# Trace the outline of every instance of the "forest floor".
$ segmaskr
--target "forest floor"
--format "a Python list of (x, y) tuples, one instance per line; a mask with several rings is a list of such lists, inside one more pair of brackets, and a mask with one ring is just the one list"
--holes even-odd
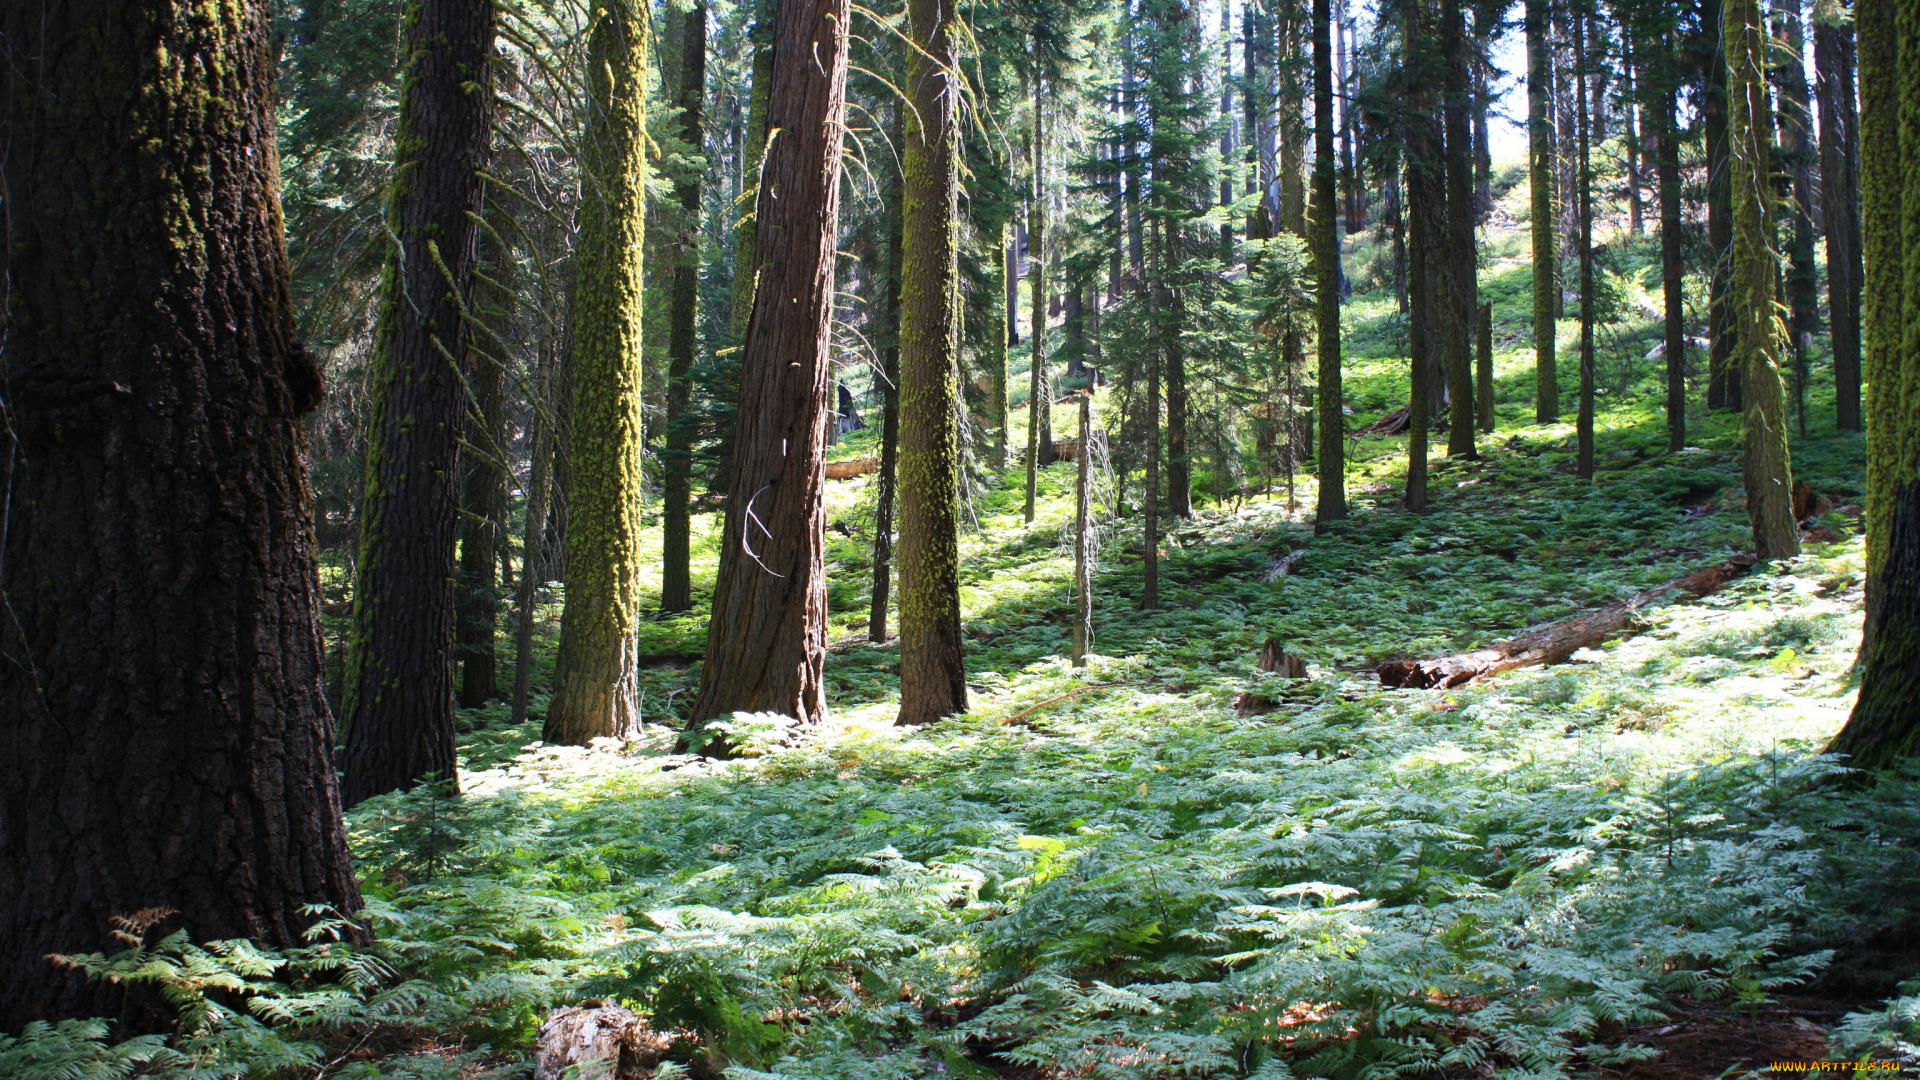
[[(303, 1076), (472, 1076), (524, 1062), (550, 1009), (596, 996), (632, 1003), (695, 1076), (790, 1078), (1046, 1077), (1735, 1076), (1844, 1053), (1916, 1065), (1917, 1019), (1920, 965), (1920, 785), (1913, 776), (1849, 785), (1821, 749), (1849, 712), (1860, 626), (1862, 439), (1832, 432), (1829, 388), (1816, 380), (1794, 467), (1833, 508), (1800, 558), (1761, 567), (1704, 600), (1649, 608), (1634, 634), (1551, 667), (1520, 670), (1449, 690), (1384, 690), (1370, 672), (1381, 661), (1444, 655), (1629, 596), (1747, 549), (1733, 417), (1696, 413), (1687, 450), (1668, 454), (1651, 325), (1628, 312), (1604, 338), (1596, 479), (1572, 476), (1572, 424), (1534, 424), (1526, 270), (1501, 252), (1482, 281), (1496, 308), (1498, 430), (1475, 463), (1435, 458), (1432, 510), (1403, 512), (1405, 437), (1351, 440), (1352, 519), (1314, 535), (1311, 484), (1210, 498), (1162, 541), (1162, 607), (1142, 612), (1139, 517), (1106, 517), (1096, 578), (1094, 656), (1071, 667), (1071, 464), (1044, 473), (1037, 520), (1022, 521), (1018, 470), (983, 473), (963, 550), (971, 710), (925, 730), (896, 729), (897, 646), (865, 640), (873, 488), (867, 478), (830, 482), (830, 722), (798, 733), (767, 717), (737, 717), (733, 736), (752, 756), (724, 763), (674, 755), (671, 722), (624, 746), (548, 747), (497, 704), (463, 714), (461, 797), (396, 794), (361, 805), (348, 818), (379, 943), (362, 963), (376, 977), (352, 993), (240, 978), (271, 1030), (233, 1020), (202, 1043), (257, 1061), (307, 1061)], [(1404, 403), (1403, 325), (1378, 289), (1347, 307), (1350, 430)], [(705, 614), (647, 622), (640, 640), (647, 715), (668, 722), (697, 677)], [(1257, 672), (1256, 654), (1271, 637), (1308, 661), (1305, 680)], [(701, 516), (695, 580), (711, 585), (718, 516)], [(540, 671), (550, 670), (559, 596), (544, 598)], [(308, 968), (340, 963), (337, 943), (299, 957)], [(1268, 698), (1267, 713), (1237, 716), (1243, 694)], [(1574, 365), (1563, 347), (1563, 400), (1571, 402)]]

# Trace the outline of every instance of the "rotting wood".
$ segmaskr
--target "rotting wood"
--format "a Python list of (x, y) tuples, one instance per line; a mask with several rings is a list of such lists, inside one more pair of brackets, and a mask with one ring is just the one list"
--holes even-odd
[(622, 1006), (591, 999), (580, 1006), (560, 1007), (551, 1012), (539, 1032), (536, 1050), (534, 1080), (560, 1080), (572, 1066), (577, 1076), (598, 1076), (608, 1080), (647, 1080), (682, 1037), (652, 1029), (646, 1021)]
[[(1287, 651), (1280, 639), (1268, 638), (1262, 647), (1256, 664), (1257, 670), (1290, 679), (1303, 679), (1309, 677), (1305, 659)], [(1274, 710), (1276, 704), (1270, 697), (1250, 691), (1238, 694), (1234, 703), (1237, 716), (1243, 718), (1268, 713)]]
[(1676, 592), (1685, 592), (1697, 599), (1711, 594), (1745, 574), (1757, 560), (1752, 554), (1742, 554), (1717, 567), (1697, 571), (1635, 596), (1632, 600), (1593, 611), (1565, 620), (1532, 628), (1518, 637), (1475, 651), (1421, 661), (1411, 660), (1391, 661), (1375, 669), (1383, 686), (1402, 688), (1451, 688), (1488, 675), (1524, 667), (1561, 663), (1576, 652), (1634, 632), (1640, 610)]

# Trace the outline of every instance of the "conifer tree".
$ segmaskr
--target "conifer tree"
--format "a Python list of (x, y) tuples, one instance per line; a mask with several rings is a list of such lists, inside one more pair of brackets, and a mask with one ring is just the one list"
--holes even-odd
[(662, 521), (663, 535), (661, 611), (684, 612), (692, 607), (690, 558), (691, 488), (696, 419), (692, 411), (693, 373), (701, 255), (700, 232), (706, 69), (708, 4), (705, 0), (695, 0), (688, 10), (679, 14), (679, 61), (675, 75), (676, 103), (682, 112), (680, 137), (697, 160), (683, 168), (675, 183), (675, 199), (681, 212), (671, 286), (664, 452), (662, 458)]
[(379, 313), (357, 581), (342, 706), (342, 798), (346, 805), (435, 776), (448, 785), (455, 784), (452, 660), (461, 440), (467, 413), (467, 388), (456, 358), (467, 356), (468, 304), (491, 133), (493, 6), (486, 0), (416, 0), (404, 17), (411, 60), (403, 91), (390, 203), (390, 232), (399, 246), (389, 254)]
[(1593, 215), (1593, 193), (1592, 130), (1597, 104), (1592, 93), (1593, 81), (1587, 35), (1590, 0), (1573, 0), (1572, 22), (1575, 93), (1575, 153), (1580, 305), (1579, 383), (1576, 426), (1577, 453), (1576, 472), (1581, 479), (1593, 479), (1595, 468), (1594, 428), (1595, 390), (1595, 267), (1592, 237)]
[(1792, 479), (1787, 437), (1785, 399), (1778, 368), (1780, 323), (1775, 312), (1776, 261), (1770, 240), (1768, 205), (1771, 198), (1771, 110), (1765, 73), (1766, 39), (1758, 0), (1726, 0), (1724, 37), (1729, 65), (1730, 184), (1733, 233), (1731, 303), (1737, 337), (1734, 361), (1741, 376), (1743, 408), (1743, 473), (1757, 554), (1767, 560), (1788, 558), (1799, 553), (1799, 534), (1792, 512)]
[[(8, 755), (0, 780), (0, 1032), (19, 1033), (27, 1021), (106, 1016), (134, 1028), (171, 1022), (174, 1012), (138, 985), (87, 979), (49, 956), (121, 951), (113, 919), (160, 909), (155, 936), (182, 929), (196, 943), (247, 937), (271, 949), (302, 945), (312, 903), (353, 915), (360, 901), (337, 794), (317, 616), (320, 602), (304, 417), (322, 400), (321, 368), (296, 338), (274, 131), (276, 70), (266, 3), (75, 1), (0, 6), (0, 42), (18, 65), (0, 82), (9, 150), (0, 160), (7, 221), (0, 469), (6, 525), (0, 532), (0, 740)], [(7, 1053), (16, 1068), (113, 1070), (105, 1056), (35, 1057)], [(164, 138), (108, 137), (108, 131), (164, 133)], [(87, 1045), (63, 1036), (40, 1046)], [(32, 42), (31, 82), (21, 49)]]
[(1472, 137), (1471, 133), (1472, 93), (1470, 46), (1462, 0), (1440, 0), (1440, 41), (1443, 49), (1446, 234), (1442, 332), (1451, 408), (1447, 454), (1471, 460), (1476, 458), (1473, 370), (1473, 326), (1478, 308)]
[[(823, 683), (826, 637), (823, 461), (829, 416), (830, 337), (848, 59), (849, 0), (786, 0), (778, 7), (769, 95), (770, 136), (762, 161), (755, 211), (755, 265), (740, 270), (757, 276), (743, 357), (734, 451), (728, 471), (727, 511), (701, 683), (690, 717), (697, 726), (737, 711), (775, 713), (813, 724), (826, 717)], [(708, 753), (726, 753), (725, 743), (708, 742)]]
[(1344, 427), (1341, 361), (1339, 267), (1332, 97), (1331, 17), (1329, 0), (1313, 0), (1313, 85), (1315, 116), (1315, 153), (1313, 181), (1312, 245), (1316, 276), (1319, 436), (1317, 463), (1319, 476), (1316, 527), (1347, 517), (1344, 477)]
[(1920, 240), (1920, 200), (1904, 197), (1920, 179), (1920, 154), (1913, 153), (1909, 137), (1920, 125), (1920, 73), (1910, 61), (1920, 40), (1920, 11), (1891, 0), (1859, 0), (1855, 7), (1861, 91), (1860, 148), (1867, 292), (1865, 305), (1868, 378), (1868, 632), (1860, 658), (1860, 694), (1848, 722), (1826, 750), (1848, 756), (1847, 765), (1883, 770), (1920, 754), (1920, 590), (1920, 418), (1913, 405), (1920, 390), (1920, 263), (1912, 254)]
[[(901, 620), (901, 705), (897, 723), (909, 725), (930, 722), (967, 709), (959, 594), (959, 433), (957, 429), (956, 222), (959, 170), (957, 118), (960, 93), (955, 43), (957, 16), (953, 0), (907, 0), (908, 35), (914, 46), (906, 58), (908, 109), (903, 153), (900, 328)], [(1041, 342), (1046, 310), (1036, 289), (1034, 342)]]
[(565, 449), (568, 471), (566, 597), (554, 686), (542, 738), (551, 743), (583, 745), (595, 737), (623, 738), (638, 730), (637, 672), (630, 640), (639, 617), (640, 529), (642, 478), (641, 256), (645, 215), (645, 111), (648, 13), (629, 0), (596, 0), (588, 51), (588, 107), (582, 159), (583, 188), (570, 335), (570, 423)]
[(1858, 133), (1859, 117), (1856, 102), (1854, 25), (1839, 0), (1815, 0), (1813, 9), (1819, 119), (1821, 202), (1824, 219), (1829, 281), (1829, 319), (1836, 400), (1836, 427), (1844, 432), (1862, 430), (1861, 382), (1862, 372), (1861, 312), (1863, 282)]

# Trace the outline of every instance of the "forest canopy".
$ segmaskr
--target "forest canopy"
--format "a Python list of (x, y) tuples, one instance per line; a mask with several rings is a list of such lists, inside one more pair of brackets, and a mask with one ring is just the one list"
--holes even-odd
[(1920, 1064), (1920, 244), (1920, 20), (1895, 0), (18, 0), (0, 9), (6, 127), (0, 133), (0, 748), (0, 1078), (1019, 1078), (1719, 1077)]

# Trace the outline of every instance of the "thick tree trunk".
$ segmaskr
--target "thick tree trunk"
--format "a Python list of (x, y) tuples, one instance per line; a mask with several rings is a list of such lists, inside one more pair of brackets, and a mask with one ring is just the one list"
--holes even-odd
[[(697, 167), (687, 169), (676, 181), (675, 196), (682, 215), (670, 297), (665, 446), (662, 456), (663, 532), (661, 611), (665, 613), (684, 612), (692, 607), (690, 556), (692, 454), (697, 420), (692, 411), (692, 372), (697, 333), (696, 321), (700, 278), (701, 174)], [(682, 140), (698, 154), (703, 150), (708, 3), (697, 0), (681, 18), (680, 59), (676, 77)]]
[(1312, 29), (1315, 160), (1313, 175), (1313, 208), (1310, 237), (1316, 284), (1317, 377), (1316, 400), (1319, 412), (1318, 493), (1315, 517), (1317, 531), (1348, 515), (1344, 476), (1345, 437), (1342, 388), (1339, 266), (1332, 88), (1331, 14), (1329, 0), (1313, 0)]
[(1791, 508), (1792, 479), (1786, 427), (1785, 399), (1778, 369), (1775, 299), (1776, 260), (1769, 244), (1770, 134), (1772, 127), (1765, 69), (1766, 37), (1758, 0), (1727, 0), (1723, 35), (1729, 60), (1730, 148), (1733, 229), (1731, 303), (1737, 337), (1735, 361), (1743, 383), (1743, 470), (1748, 510), (1758, 554), (1762, 560), (1785, 559), (1799, 553), (1799, 534)]
[(908, 34), (916, 47), (907, 56), (907, 92), (913, 108), (907, 111), (903, 161), (900, 354), (901, 469), (901, 704), (896, 723), (913, 726), (965, 711), (967, 699), (959, 593), (960, 404), (957, 391), (957, 207), (959, 176), (956, 0), (908, 0)]
[(1855, 13), (1861, 96), (1860, 129), (1860, 170), (1862, 194), (1862, 248), (1864, 263), (1862, 318), (1867, 385), (1873, 389), (1867, 400), (1866, 582), (1862, 658), (1869, 654), (1878, 626), (1897, 485), (1912, 459), (1903, 442), (1912, 409), (1904, 391), (1913, 356), (1903, 348), (1904, 293), (1907, 288), (1903, 210), (1910, 201), (1903, 198), (1907, 178), (1901, 148), (1902, 39), (1894, 0), (1856, 0)]
[(1553, 171), (1556, 152), (1551, 95), (1551, 48), (1548, 36), (1549, 0), (1526, 0), (1525, 27), (1528, 62), (1530, 221), (1533, 267), (1533, 332), (1536, 366), (1536, 423), (1553, 423), (1560, 415), (1556, 363), (1558, 294), (1556, 290), (1557, 255), (1555, 251)]
[(570, 428), (566, 438), (568, 552), (565, 601), (553, 689), (542, 737), (549, 743), (581, 745), (596, 737), (626, 738), (638, 730), (637, 670), (631, 639), (639, 619), (640, 519), (643, 472), (642, 364), (642, 259), (644, 218), (647, 13), (627, 0), (597, 0), (589, 45), (589, 110), (581, 162), (584, 178), (573, 305), (570, 314)]
[(757, 205), (759, 278), (744, 353), (737, 430), (721, 556), (700, 691), (690, 714), (696, 724), (739, 711), (773, 712), (814, 724), (826, 716), (823, 682), (826, 624), (822, 463), (829, 410), (830, 339), (848, 54), (849, 0), (784, 0), (779, 11), (770, 94), (770, 128), (781, 132), (767, 147)]
[(1580, 649), (1593, 647), (1634, 632), (1642, 610), (1679, 592), (1702, 598), (1745, 574), (1754, 561), (1750, 556), (1679, 578), (1658, 588), (1641, 593), (1631, 601), (1606, 607), (1560, 622), (1538, 626), (1517, 637), (1480, 650), (1422, 661), (1391, 661), (1375, 669), (1382, 685), (1399, 688), (1452, 688), (1478, 678), (1528, 666), (1562, 663)]
[(1478, 305), (1471, 119), (1473, 110), (1469, 44), (1461, 0), (1441, 0), (1441, 41), (1444, 52), (1445, 171), (1447, 240), (1446, 311), (1442, 326), (1451, 402), (1448, 456), (1476, 460), (1473, 355), (1473, 324)]
[(400, 246), (389, 256), (376, 344), (361, 542), (343, 704), (343, 801), (349, 806), (432, 775), (454, 784), (452, 649), (454, 623), (455, 540), (466, 390), (453, 358), (466, 356), (464, 316), (474, 258), (490, 142), (493, 7), (485, 0), (418, 0), (406, 16), (411, 66), (403, 90), (390, 224)]
[[(0, 164), (7, 204), (6, 299), (0, 489), (6, 523), (0, 582), (8, 607), (0, 638), (0, 1032), (17, 1033), (28, 1020), (103, 1016), (165, 1022), (120, 985), (85, 982), (46, 956), (120, 950), (112, 919), (154, 909), (170, 913), (155, 934), (183, 928), (194, 941), (247, 937), (276, 948), (301, 944), (307, 904), (360, 907), (331, 761), (333, 725), (323, 688), (313, 527), (301, 418), (321, 397), (321, 369), (294, 338), (274, 133), (274, 71), (266, 4), (78, 0), (0, 8), (0, 37), (19, 60), (0, 78), (9, 148)], [(33, 44), (30, 68), (16, 50)]]
[(1845, 20), (1838, 0), (1815, 0), (1815, 51), (1820, 122), (1821, 183), (1829, 281), (1829, 321), (1836, 393), (1836, 427), (1842, 431), (1858, 431), (1863, 428), (1861, 401), (1862, 355), (1861, 328), (1862, 279), (1858, 136), (1859, 120), (1855, 102), (1855, 65), (1854, 24)]

